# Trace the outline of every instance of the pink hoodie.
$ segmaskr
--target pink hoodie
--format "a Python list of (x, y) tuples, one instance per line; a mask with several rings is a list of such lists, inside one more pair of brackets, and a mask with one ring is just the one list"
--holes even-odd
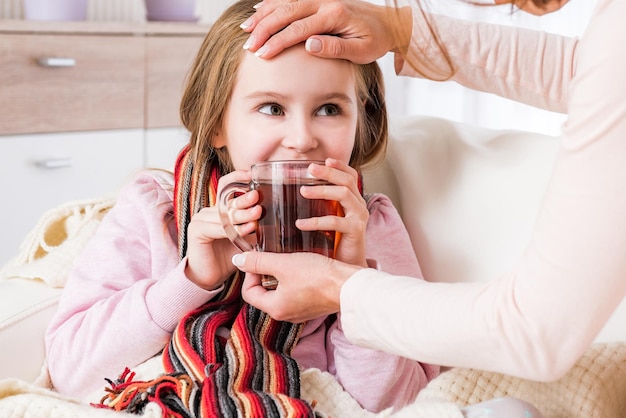
[[(82, 397), (106, 386), (103, 378), (116, 378), (126, 366), (133, 367), (153, 356), (161, 350), (181, 317), (218, 294), (200, 288), (187, 279), (184, 274), (185, 260), (178, 260), (172, 202), (173, 176), (160, 170), (141, 173), (120, 194), (116, 204), (104, 218), (99, 228), (82, 253), (68, 280), (57, 312), (46, 333), (47, 361), (53, 384), (58, 391), (66, 395)], [(421, 388), (439, 372), (438, 367), (350, 344), (342, 332), (340, 318), (334, 318), (330, 323), (320, 318), (306, 324), (293, 356), (303, 368), (315, 367), (333, 374), (344, 387), (366, 409), (378, 411), (391, 406), (402, 406), (413, 400)], [(367, 230), (368, 258), (375, 259), (382, 268), (390, 273), (421, 277), (421, 272), (406, 231), (397, 212), (388, 198), (381, 195), (373, 195), (369, 200), (370, 217)]]

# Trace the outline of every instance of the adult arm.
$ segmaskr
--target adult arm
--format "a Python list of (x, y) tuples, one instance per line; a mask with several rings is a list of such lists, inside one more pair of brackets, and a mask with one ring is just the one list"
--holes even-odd
[[(575, 69), (578, 40), (562, 36), (529, 29), (464, 20), (435, 14), (426, 14), (414, 9), (411, 43), (406, 52), (395, 54), (396, 71), (401, 75), (431, 78), (437, 80), (449, 79), (469, 88), (491, 93), (540, 108), (566, 113), (570, 86)], [(439, 45), (443, 45), (447, 55), (446, 60)]]
[[(484, 283), (427, 283), (400, 276), (388, 277), (380, 271), (360, 269), (331, 260), (325, 261), (302, 254), (293, 255), (302, 269), (318, 261), (323, 289), (306, 289), (291, 281), (282, 282), (274, 293), (264, 293), (255, 285), (258, 280), (254, 274), (246, 278), (245, 296), (254, 304), (261, 304), (278, 316), (300, 318), (313, 312), (338, 310), (340, 297), (343, 331), (352, 342), (435, 364), (491, 370), (537, 380), (551, 380), (562, 376), (588, 347), (626, 294), (626, 282), (623, 278), (626, 267), (626, 166), (626, 109), (623, 99), (626, 95), (626, 57), (619, 53), (626, 40), (626, 30), (620, 17), (626, 15), (626, 3), (618, 0), (601, 0), (584, 36), (576, 45), (575, 67), (570, 80), (560, 85), (568, 85), (568, 119), (564, 126), (560, 149), (550, 182), (528, 247), (517, 265), (506, 275)], [(281, 255), (249, 254), (234, 261), (250, 271), (276, 273), (270, 263), (278, 263)], [(304, 292), (298, 298), (299, 306), (292, 305), (293, 290)], [(497, 55), (492, 58), (506, 60), (509, 55)]]
[(68, 278), (58, 310), (46, 332), (47, 361), (53, 385), (61, 393), (80, 398), (105, 386), (104, 378), (115, 378), (127, 367), (133, 367), (154, 355), (163, 348), (176, 324), (185, 313), (211, 298), (213, 294), (200, 288), (185, 277), (184, 271), (185, 263), (178, 260), (172, 210), (171, 184), (163, 186), (165, 174), (155, 175), (141, 174), (121, 192), (114, 207), (105, 215), (98, 229), (81, 254)]
[[(401, 407), (412, 401), (420, 390), (434, 377), (438, 374), (439, 366), (426, 364), (380, 350), (362, 347), (354, 344), (345, 337), (342, 327), (341, 312), (335, 321), (330, 324), (327, 336), (328, 369), (351, 395), (366, 409), (377, 412), (390, 407)], [(416, 281), (422, 281), (422, 274), (407, 232), (399, 215), (391, 202), (386, 196), (375, 194), (368, 201), (368, 208), (370, 212), (366, 236), (367, 259), (376, 260), (379, 268), (392, 274), (409, 276)], [(376, 304), (369, 309), (376, 310)]]
[[(547, 380), (558, 378), (569, 369), (594, 339), (626, 293), (626, 282), (623, 278), (626, 270), (626, 172), (626, 109), (623, 99), (626, 95), (626, 59), (619, 52), (626, 41), (626, 31), (620, 18), (626, 13), (626, 3), (614, 0), (601, 0), (583, 38), (575, 45), (574, 69), (565, 68), (560, 90), (568, 85), (568, 119), (564, 126), (560, 149), (549, 185), (529, 245), (520, 261), (508, 274), (487, 283), (447, 284), (416, 283), (400, 278), (391, 283), (378, 273), (362, 270), (348, 280), (341, 290), (341, 303), (344, 331), (352, 341), (435, 363), (492, 370), (534, 379)], [(370, 324), (408, 317), (401, 308), (402, 301), (414, 304), (412, 319), (393, 329)], [(545, 83), (545, 74), (532, 58), (538, 56), (531, 53), (527, 67), (535, 68), (534, 79), (538, 85)], [(387, 303), (374, 315), (367, 307), (373, 299), (388, 301), (391, 294), (401, 302)], [(549, 61), (560, 61), (560, 54), (544, 51), (543, 60), (546, 69), (559, 70)], [(530, 77), (534, 73), (526, 67), (512, 81)], [(511, 53), (492, 56), (495, 61), (510, 59)], [(514, 61), (524, 68), (521, 56)]]

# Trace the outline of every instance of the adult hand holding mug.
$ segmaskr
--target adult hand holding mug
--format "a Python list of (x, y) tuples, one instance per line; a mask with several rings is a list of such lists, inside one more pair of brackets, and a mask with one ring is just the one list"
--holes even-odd
[[(267, 313), (277, 320), (299, 323), (339, 312), (340, 308), (340, 295), (342, 286), (360, 267), (349, 264), (314, 253), (293, 253), (289, 254), (265, 253), (252, 251), (234, 255), (232, 261), (239, 270), (247, 272), (242, 288), (242, 296), (245, 301)], [(280, 284), (275, 290), (268, 290), (261, 285), (263, 275), (276, 277)]]

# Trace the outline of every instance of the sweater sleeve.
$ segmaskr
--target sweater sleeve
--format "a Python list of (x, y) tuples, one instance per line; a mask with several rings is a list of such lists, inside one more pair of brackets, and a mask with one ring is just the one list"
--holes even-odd
[[(341, 313), (329, 327), (327, 335), (328, 369), (351, 395), (366, 409), (377, 412), (389, 407), (401, 407), (414, 400), (417, 394), (439, 371), (439, 366), (424, 364), (396, 355), (373, 349), (356, 346), (347, 340), (341, 327)], [(421, 281), (421, 271), (407, 233), (399, 215), (390, 200), (385, 196), (378, 194), (369, 199), (370, 218), (368, 222), (366, 236), (367, 258), (376, 259), (380, 268), (391, 273), (411, 276), (410, 280)], [(372, 301), (371, 311), (375, 311), (379, 301)], [(395, 323), (389, 323), (389, 327), (395, 327)]]
[[(395, 54), (396, 70), (402, 75), (417, 77), (424, 75), (435, 80), (447, 79), (454, 71), (451, 80), (469, 88), (494, 94), (523, 103), (548, 110), (566, 113), (569, 87), (574, 70), (578, 40), (534, 30), (487, 23), (468, 21), (435, 14), (425, 14), (418, 10), (413, 11), (413, 29), (410, 48), (407, 54)], [(445, 47), (450, 63), (443, 60), (440, 44)], [(428, 27), (433, 29), (440, 43), (436, 42)]]
[(133, 367), (159, 352), (164, 346), (176, 324), (185, 313), (213, 297), (213, 293), (205, 291), (188, 280), (184, 274), (185, 261), (178, 261), (175, 227), (172, 213), (171, 176), (164, 173), (142, 173), (122, 190), (115, 205), (104, 217), (98, 229), (81, 254), (69, 276), (58, 309), (46, 332), (47, 363), (54, 388), (63, 394), (80, 398), (104, 386), (104, 378), (116, 378), (126, 366)]
[[(626, 256), (626, 163), (626, 108), (624, 98), (626, 94), (626, 56), (620, 52), (626, 42), (626, 29), (620, 16), (626, 15), (626, 2), (618, 0), (600, 0), (587, 29), (577, 46), (576, 59), (569, 57), (566, 62), (576, 62), (575, 71), (566, 68), (552, 77), (574, 78), (559, 84), (569, 86), (568, 113), (554, 170), (527, 249), (517, 264), (501, 277), (479, 283), (429, 283), (367, 269), (357, 273), (346, 282), (341, 291), (342, 323), (346, 334), (352, 342), (421, 360), (444, 365), (486, 369), (537, 380), (553, 380), (563, 375), (588, 347), (626, 294)], [(543, 83), (543, 70), (531, 78), (532, 68), (537, 67), (536, 54), (530, 52), (527, 65), (519, 58), (516, 65), (529, 68), (519, 71), (539, 85)], [(562, 49), (544, 51), (543, 61), (560, 61)], [(506, 69), (507, 55), (494, 57), (494, 68)], [(511, 38), (495, 38), (482, 40), (493, 48)], [(556, 72), (561, 67), (546, 62), (547, 67)], [(377, 310), (371, 310), (371, 304), (377, 302)], [(472, 27), (467, 36), (475, 36)]]

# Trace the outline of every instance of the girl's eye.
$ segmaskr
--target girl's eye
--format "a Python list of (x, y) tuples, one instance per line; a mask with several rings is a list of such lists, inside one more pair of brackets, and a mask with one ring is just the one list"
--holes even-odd
[(323, 116), (335, 116), (340, 114), (340, 110), (338, 106), (333, 104), (327, 104), (323, 106), (318, 110), (317, 114)]
[(259, 112), (265, 114), (272, 116), (281, 116), (284, 114), (283, 110), (280, 105), (276, 104), (264, 104), (266, 105), (262, 105), (259, 109)]

